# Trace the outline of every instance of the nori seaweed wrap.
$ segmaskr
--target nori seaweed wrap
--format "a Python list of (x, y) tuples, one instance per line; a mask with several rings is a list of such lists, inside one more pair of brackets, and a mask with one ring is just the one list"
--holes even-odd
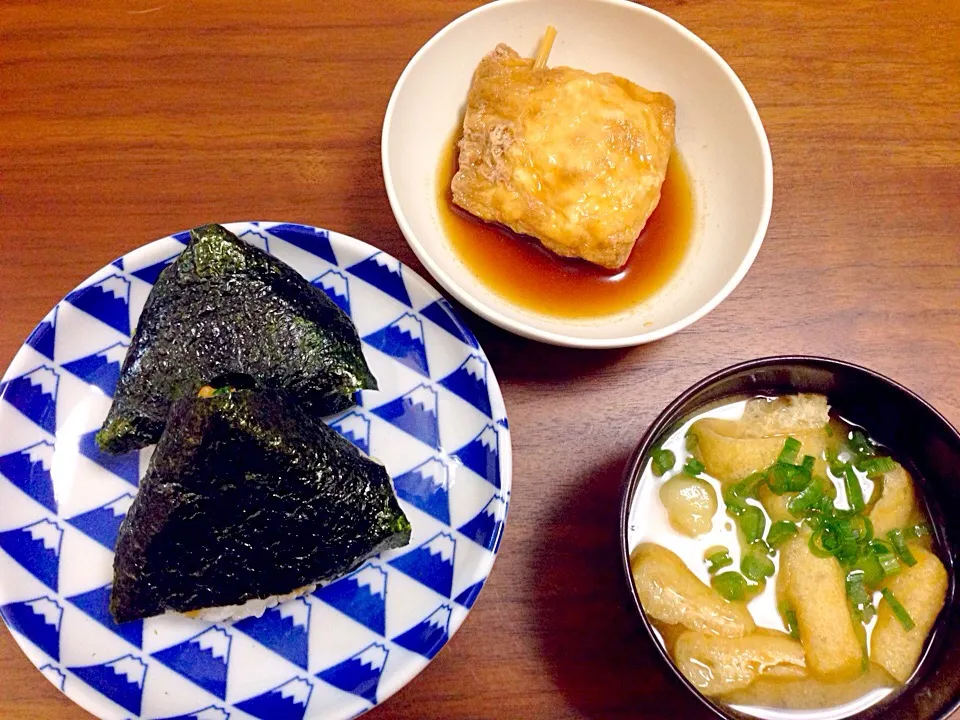
[(319, 416), (337, 413), (353, 404), (352, 394), (359, 389), (377, 389), (377, 384), (363, 356), (359, 337), (349, 317), (319, 289), (286, 264), (249, 245), (218, 224), (191, 230), (189, 243), (176, 261), (162, 271), (146, 302), (124, 363), (111, 409), (96, 439), (102, 450), (114, 453), (126, 452), (157, 442), (173, 402), (180, 397), (194, 395), (201, 386), (239, 375), (250, 377), (255, 386), (287, 391), (310, 412)]
[(287, 594), (346, 574), (374, 554), (409, 543), (411, 525), (397, 502), (386, 468), (362, 454), (356, 447), (275, 391), (223, 390), (210, 397), (187, 397), (176, 402), (139, 491), (120, 528), (115, 557), (110, 610), (117, 622), (127, 622), (172, 610), (182, 612), (242, 604), (249, 600)]

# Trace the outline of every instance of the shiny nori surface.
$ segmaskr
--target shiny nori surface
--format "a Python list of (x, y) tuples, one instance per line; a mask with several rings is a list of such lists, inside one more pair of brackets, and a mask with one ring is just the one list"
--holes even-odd
[(187, 611), (242, 603), (250, 599), (288, 593), (311, 583), (325, 581), (349, 572), (373, 554), (409, 543), (411, 525), (398, 504), (386, 468), (361, 454), (357, 448), (274, 391), (240, 390), (207, 398), (183, 398), (175, 404), (139, 491), (121, 527), (116, 550), (110, 611), (119, 623), (160, 614), (166, 610)]
[(376, 389), (377, 384), (363, 357), (359, 337), (348, 316), (322, 292), (288, 265), (247, 244), (218, 224), (192, 230), (189, 244), (176, 261), (164, 269), (147, 300), (123, 365), (114, 400), (97, 441), (104, 451), (121, 453), (151, 444), (159, 438), (172, 402), (224, 376), (246, 375), (259, 387), (285, 389), (314, 414), (326, 415), (353, 405), (352, 394), (359, 389)]

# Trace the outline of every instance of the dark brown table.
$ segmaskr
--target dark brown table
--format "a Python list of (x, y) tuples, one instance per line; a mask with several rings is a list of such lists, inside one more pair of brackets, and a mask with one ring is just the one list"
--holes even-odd
[[(437, 719), (498, 718), (694, 718), (704, 714), (657, 660), (626, 599), (617, 552), (617, 519), (624, 462), (643, 430), (668, 401), (703, 375), (739, 360), (780, 353), (816, 353), (855, 361), (892, 376), (924, 396), (956, 424), (960, 423), (960, 5), (938, 0), (875, 3), (871, 0), (654, 0), (651, 4), (692, 29), (725, 57), (751, 92), (767, 130), (774, 156), (775, 196), (771, 226), (759, 257), (743, 283), (718, 309), (689, 329), (653, 345), (623, 351), (587, 352), (537, 345), (469, 317), (500, 379), (510, 416), (515, 452), (513, 501), (500, 558), (485, 591), (461, 631), (425, 672), (369, 718)], [(55, 302), (91, 272), (145, 242), (203, 222), (254, 219), (298, 221), (335, 229), (371, 242), (423, 272), (395, 225), (381, 181), (379, 131), (388, 96), (406, 61), (434, 32), (477, 3), (470, 0), (395, 0), (388, 2), (137, 0), (79, 3), (9, 0), (0, 6), (0, 361), (4, 367), (32, 328)], [(0, 632), (0, 718), (73, 720), (88, 717), (38, 674), (5, 632)]]

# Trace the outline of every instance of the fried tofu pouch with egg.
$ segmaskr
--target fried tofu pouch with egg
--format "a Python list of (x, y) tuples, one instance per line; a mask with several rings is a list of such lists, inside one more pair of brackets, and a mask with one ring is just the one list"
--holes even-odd
[(756, 626), (744, 603), (727, 601), (715, 590), (698, 579), (679, 556), (663, 547), (653, 543), (642, 543), (631, 554), (631, 568), (635, 586), (643, 608), (647, 615), (656, 620), (672, 625), (680, 625), (703, 634), (739, 638), (754, 631)]
[(871, 659), (885, 669), (900, 682), (906, 682), (915, 668), (922, 652), (929, 632), (944, 604), (948, 582), (947, 572), (940, 560), (933, 553), (918, 547), (912, 547), (912, 552), (918, 563), (913, 566), (905, 566), (901, 574), (893, 577), (886, 586), (909, 614), (915, 625), (911, 630), (906, 630), (896, 618), (886, 599), (880, 600), (877, 621), (871, 637)]
[(620, 268), (627, 260), (642, 229), (658, 203), (674, 141), (675, 104), (668, 95), (647, 90), (623, 78), (608, 73), (594, 74), (570, 68), (535, 68), (533, 59), (523, 57), (502, 43), (479, 63), (469, 91), (459, 155), (459, 169), (450, 185), (454, 203), (471, 214), (535, 238), (557, 255), (581, 258), (607, 268)]

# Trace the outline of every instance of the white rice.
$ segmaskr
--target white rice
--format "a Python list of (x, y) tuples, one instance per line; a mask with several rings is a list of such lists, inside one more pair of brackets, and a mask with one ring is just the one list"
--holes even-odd
[(241, 620), (250, 617), (260, 617), (266, 611), (282, 603), (313, 592), (318, 584), (313, 583), (283, 595), (274, 595), (264, 598), (253, 598), (242, 604), (201, 609), (183, 614), (192, 618), (210, 622), (229, 622)]

